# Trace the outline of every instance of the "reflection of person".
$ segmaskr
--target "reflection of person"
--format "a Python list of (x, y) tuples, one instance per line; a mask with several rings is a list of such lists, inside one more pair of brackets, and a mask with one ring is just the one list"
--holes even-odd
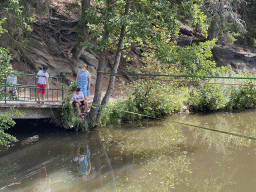
[[(13, 74), (10, 74), (7, 78), (6, 82), (7, 82), (8, 85), (16, 85), (17, 83), (17, 75)], [(10, 87), (4, 87), (0, 90), (2, 91), (6, 91), (7, 95), (8, 93), (9, 95), (10, 91), (15, 91), (16, 89), (16, 87), (12, 87), (14, 86)], [(11, 72), (14, 72), (13, 69), (12, 65), (11, 68)]]
[(87, 113), (88, 107), (88, 105), (86, 99), (89, 95), (90, 97), (90, 88), (91, 78), (90, 74), (88, 70), (88, 65), (84, 64), (82, 66), (82, 70), (80, 70), (76, 78), (77, 83), (78, 81), (78, 86), (81, 90), (83, 93), (85, 97), (85, 109), (86, 109), (85, 113)]
[(83, 117), (81, 113), (80, 106), (81, 105), (84, 109), (85, 111), (85, 103), (84, 96), (83, 92), (80, 91), (80, 88), (78, 88), (77, 87), (76, 92), (73, 93), (73, 97), (72, 102), (73, 107), (76, 107), (80, 117), (83, 119)]
[(49, 188), (50, 182), (51, 182), (49, 178), (48, 180), (47, 170), (46, 172), (46, 167), (44, 166), (42, 166), (40, 170), (39, 168), (39, 177), (41, 186), (41, 190), (44, 192), (50, 192), (51, 190), (51, 188)]
[[(37, 88), (38, 86), (37, 92), (38, 102), (40, 105), (40, 94), (42, 91), (42, 100), (44, 101), (46, 90), (46, 88), (49, 89), (49, 74), (47, 73), (48, 67), (49, 66), (45, 65), (43, 66), (43, 70), (38, 70), (40, 71), (36, 74), (40, 77), (38, 77), (38, 81)], [(42, 104), (44, 103), (43, 101)]]
[(79, 164), (78, 171), (79, 174), (83, 176), (86, 176), (90, 174), (91, 169), (90, 154), (90, 150), (87, 144), (86, 148), (82, 146), (80, 147), (78, 152), (78, 156), (73, 159), (73, 160)]

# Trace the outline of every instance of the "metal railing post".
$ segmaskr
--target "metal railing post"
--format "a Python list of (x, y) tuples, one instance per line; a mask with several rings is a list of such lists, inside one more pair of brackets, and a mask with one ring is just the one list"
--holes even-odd
[(7, 100), (7, 95), (6, 92), (7, 94), (6, 86), (7, 82), (7, 78), (6, 76), (5, 87), (5, 105), (7, 102), (6, 98)]
[(37, 99), (37, 76), (35, 76), (35, 102)]
[(63, 81), (64, 83), (63, 79), (63, 75), (61, 78), (62, 78), (62, 95), (61, 102), (64, 98), (64, 86)]

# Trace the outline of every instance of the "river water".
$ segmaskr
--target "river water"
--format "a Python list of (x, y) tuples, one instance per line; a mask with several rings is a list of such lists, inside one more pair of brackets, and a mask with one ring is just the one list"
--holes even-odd
[(201, 114), (186, 114), (174, 115), (163, 120), (144, 121), (98, 129), (85, 135), (64, 131), (52, 131), (48, 128), (45, 132), (38, 132), (37, 127), (32, 131), (15, 133), (20, 141), (9, 148), (1, 148), (0, 155), (0, 192), (11, 191), (26, 191), (30, 192), (39, 191), (47, 192), (100, 191), (146, 191), (202, 191), (213, 192), (256, 191), (256, 155), (255, 140), (218, 132), (202, 129), (207, 128), (256, 138), (256, 123), (255, 119), (256, 111), (248, 111), (241, 113), (217, 113), (205, 115)]

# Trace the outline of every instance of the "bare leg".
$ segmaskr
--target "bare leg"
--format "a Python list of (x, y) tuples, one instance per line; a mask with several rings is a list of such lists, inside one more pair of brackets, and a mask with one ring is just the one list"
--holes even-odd
[(45, 95), (46, 94), (42, 94), (42, 101), (44, 101)]
[(78, 103), (76, 103), (76, 107), (79, 114), (81, 114), (80, 108)]
[(84, 102), (85, 103), (84, 108), (85, 111), (88, 111), (88, 104), (86, 99)]
[(40, 100), (40, 93), (37, 93), (37, 98), (39, 102)]

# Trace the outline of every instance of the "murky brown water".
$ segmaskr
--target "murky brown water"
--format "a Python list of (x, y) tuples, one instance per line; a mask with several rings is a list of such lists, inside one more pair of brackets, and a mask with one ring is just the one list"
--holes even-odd
[[(222, 113), (206, 115), (199, 114), (193, 115), (174, 115), (163, 120), (138, 122), (114, 127), (100, 128), (97, 133), (90, 133), (84, 136), (75, 134), (60, 133), (34, 136), (30, 135), (24, 136), (23, 140), (8, 149), (0, 152), (0, 191), (65, 191), (69, 192), (78, 191), (184, 191), (230, 192), (239, 191), (256, 191), (256, 154), (255, 141), (253, 140), (179, 124), (178, 122), (244, 135), (256, 138), (256, 112), (251, 111), (240, 113)], [(80, 157), (80, 163), (74, 161), (74, 157)], [(88, 152), (90, 150), (90, 158)]]

